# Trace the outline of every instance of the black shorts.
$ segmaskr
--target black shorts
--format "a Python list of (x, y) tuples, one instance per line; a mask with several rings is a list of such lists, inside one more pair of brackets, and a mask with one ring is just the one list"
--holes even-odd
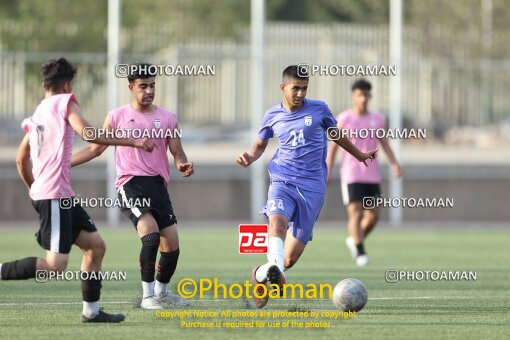
[(348, 184), (342, 183), (342, 192), (343, 202), (346, 207), (349, 203), (356, 202), (362, 202), (365, 197), (372, 197), (376, 198), (381, 196), (380, 183), (352, 183)]
[(97, 230), (92, 220), (87, 213), (79, 204), (75, 204), (71, 207), (64, 206), (61, 208), (60, 203), (60, 199), (49, 199), (45, 200), (32, 200), (32, 204), (39, 215), (40, 227), (39, 231), (35, 234), (37, 241), (42, 248), (53, 252), (65, 254), (69, 253), (79, 234), (83, 230), (90, 232), (96, 232)]
[(157, 223), (160, 230), (177, 223), (176, 219), (167, 189), (164, 184), (164, 179), (160, 176), (135, 176), (126, 183), (120, 189), (118, 195), (119, 199), (123, 202), (121, 209), (122, 213), (131, 220), (135, 228), (141, 215), (146, 212), (151, 212)]

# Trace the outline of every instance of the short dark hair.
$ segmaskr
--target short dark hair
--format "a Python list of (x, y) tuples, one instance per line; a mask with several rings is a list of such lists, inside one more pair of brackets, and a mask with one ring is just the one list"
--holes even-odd
[(371, 83), (368, 80), (364, 79), (359, 79), (355, 81), (352, 86), (351, 89), (352, 92), (358, 89), (362, 91), (371, 91), (372, 87)]
[(128, 74), (127, 78), (129, 82), (129, 83), (133, 83), (137, 79), (145, 79), (153, 77), (155, 77), (157, 72), (155, 72), (156, 70), (155, 66), (153, 64), (137, 62), (128, 66)]
[(282, 74), (282, 80), (284, 81), (288, 78), (302, 80), (308, 80), (309, 78), (308, 74), (308, 70), (306, 67), (295, 65), (290, 65), (285, 68)]
[(71, 81), (76, 76), (77, 68), (65, 58), (62, 57), (58, 59), (51, 59), (47, 61), (41, 66), (40, 71), (43, 82), (43, 87), (47, 90), (51, 90), (55, 91), (60, 89), (66, 81)]

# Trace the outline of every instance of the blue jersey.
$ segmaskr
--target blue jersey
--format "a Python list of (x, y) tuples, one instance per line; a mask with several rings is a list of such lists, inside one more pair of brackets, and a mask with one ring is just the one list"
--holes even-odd
[(327, 140), (325, 132), (330, 127), (335, 127), (337, 123), (327, 105), (321, 101), (305, 99), (302, 107), (294, 112), (290, 112), (281, 104), (272, 107), (264, 115), (263, 122), (258, 134), (259, 139), (266, 140), (275, 136), (278, 140), (278, 149), (269, 164), (268, 171), (272, 182), (286, 182), (300, 188), (311, 191), (324, 193), (326, 189), (327, 169), (326, 163), (327, 149)]

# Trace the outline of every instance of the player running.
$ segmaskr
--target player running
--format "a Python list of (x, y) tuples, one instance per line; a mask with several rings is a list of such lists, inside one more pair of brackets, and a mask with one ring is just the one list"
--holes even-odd
[[(55, 272), (62, 272), (67, 268), (70, 250), (74, 243), (84, 253), (80, 271), (90, 274), (80, 276), (82, 280), (83, 311), (81, 322), (117, 323), (124, 320), (124, 314), (109, 314), (99, 309), (101, 282), (99, 273), (105, 252), (105, 245), (88, 213), (78, 204), (60, 206), (60, 198), (67, 200), (75, 195), (70, 182), (70, 162), (75, 132), (84, 139), (84, 129), (92, 129), (80, 113), (79, 105), (72, 91), (72, 81), (76, 73), (76, 68), (64, 58), (46, 61), (41, 68), (45, 97), (38, 106), (34, 114), (23, 121), (22, 126), (26, 133), (20, 145), (16, 161), (19, 174), (28, 188), (32, 204), (39, 215), (40, 229), (36, 235), (38, 244), (46, 250), (46, 258), (30, 257), (0, 264), (0, 280), (18, 280), (36, 278), (36, 271)], [(145, 139), (134, 140), (128, 139), (86, 138), (91, 143), (132, 146), (151, 151), (153, 147), (152, 141)]]
[[(348, 216), (348, 231), (350, 236), (345, 241), (353, 258), (358, 266), (364, 266), (368, 264), (368, 257), (365, 251), (363, 241), (376, 225), (380, 211), (378, 207), (365, 210), (362, 205), (364, 197), (380, 197), (381, 193), (380, 186), (381, 179), (378, 161), (372, 162), (366, 167), (361, 166), (357, 160), (342, 150), (342, 163), (340, 172), (343, 201), (347, 208)], [(339, 127), (353, 131), (368, 130), (363, 135), (367, 135), (368, 139), (352, 138), (351, 142), (358, 148), (372, 149), (377, 148), (380, 143), (387, 156), (396, 176), (400, 177), (402, 173), (401, 167), (397, 161), (387, 139), (377, 139), (374, 133), (367, 133), (372, 129), (386, 129), (386, 119), (382, 114), (368, 110), (368, 104), (371, 97), (371, 84), (366, 80), (362, 79), (356, 81), (352, 86), (352, 94), (353, 108), (342, 112), (337, 117)], [(331, 174), (338, 148), (337, 144), (331, 142), (327, 158), (328, 174)]]
[[(271, 108), (265, 113), (258, 137), (251, 150), (238, 156), (236, 162), (245, 168), (259, 158), (266, 148), (269, 138), (277, 137), (279, 146), (269, 165), (270, 184), (266, 206), (260, 211), (269, 217), (268, 263), (254, 267), (252, 271), (252, 280), (254, 284), (263, 283), (277, 284), (282, 288), (285, 281), (284, 271), (289, 269), (296, 263), (303, 252), (307, 243), (312, 239), (313, 226), (318, 217), (323, 203), (326, 186), (327, 170), (325, 161), (327, 152), (327, 141), (326, 134), (335, 135), (339, 132), (335, 120), (326, 104), (321, 101), (305, 99), (308, 86), (308, 76), (298, 73), (298, 66), (293, 65), (287, 67), (283, 72), (280, 88), (284, 98), (281, 103)], [(338, 139), (336, 142), (360, 161), (366, 164), (366, 159), (375, 159), (377, 150), (362, 153), (347, 139)], [(255, 298), (255, 306), (260, 309), (267, 304), (268, 295), (263, 298)], [(261, 286), (257, 295), (261, 295), (265, 292)]]
[[(180, 251), (177, 229), (177, 220), (172, 207), (167, 188), (170, 172), (167, 148), (173, 156), (175, 167), (181, 172), (183, 177), (190, 177), (194, 172), (193, 163), (189, 162), (181, 144), (180, 138), (176, 138), (178, 133), (177, 116), (153, 104), (156, 88), (155, 77), (148, 72), (150, 64), (137, 64), (135, 72), (128, 76), (128, 87), (132, 94), (132, 103), (120, 107), (110, 112), (105, 119), (103, 128), (109, 130), (117, 130), (122, 129), (154, 134), (157, 138), (152, 140), (156, 147), (152, 154), (141, 150), (122, 147), (115, 148), (115, 161), (117, 176), (115, 184), (119, 196), (123, 201), (150, 199), (150, 206), (122, 208), (122, 213), (131, 220), (137, 231), (142, 243), (139, 260), (143, 292), (141, 309), (160, 309), (166, 304), (186, 306), (190, 303), (178, 295), (171, 292), (166, 288), (176, 269)], [(79, 165), (99, 156), (106, 150), (107, 146), (93, 146), (83, 149), (73, 155), (71, 162), (72, 166)], [(160, 255), (159, 263), (157, 269), (156, 282), (154, 282), (156, 259), (159, 248)], [(165, 134), (168, 138), (158, 138)]]

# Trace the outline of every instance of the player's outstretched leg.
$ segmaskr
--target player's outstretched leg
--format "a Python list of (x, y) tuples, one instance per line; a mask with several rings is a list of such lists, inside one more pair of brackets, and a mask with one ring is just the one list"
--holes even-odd
[(361, 228), (361, 222), (363, 214), (363, 210), (362, 206), (360, 202), (352, 202), (347, 205), (348, 217), (348, 226), (349, 236), (346, 240), (346, 244), (351, 252), (351, 256), (355, 259), (357, 266), (363, 266), (368, 264), (368, 258), (365, 252), (363, 242), (363, 231)]
[(125, 317), (121, 314), (110, 314), (105, 312), (99, 308), (100, 292), (102, 285), (100, 275), (98, 275), (101, 270), (101, 265), (106, 249), (105, 243), (97, 232), (90, 232), (82, 230), (74, 243), (82, 250), (83, 254), (81, 269), (82, 272), (89, 273), (86, 275), (81, 275), (82, 282), (81, 282), (83, 302), (83, 310), (81, 318), (81, 322), (86, 323), (117, 323), (123, 321)]
[(24, 280), (36, 277), (36, 272), (41, 270), (48, 272), (63, 272), (67, 267), (69, 255), (68, 254), (58, 253), (50, 251), (46, 251), (46, 258), (29, 257), (0, 264), (0, 280)]
[(168, 304), (178, 306), (189, 306), (189, 302), (180, 296), (168, 290), (168, 285), (176, 269), (180, 252), (179, 247), (179, 242), (176, 223), (160, 230), (160, 259), (158, 265), (155, 286), (154, 288), (156, 297), (161, 304)]
[(43, 259), (39, 259), (35, 257), (28, 257), (23, 259), (15, 260), (10, 262), (0, 263), (0, 280), (24, 280), (36, 277), (36, 265), (37, 261), (43, 261)]
[[(0, 270), (2, 280), (19, 280), (35, 278), (37, 270), (42, 270), (49, 272), (63, 272), (67, 267), (69, 255), (48, 251), (45, 259), (31, 257), (2, 264)], [(81, 318), (81, 322), (108, 323), (116, 323), (124, 320), (124, 315), (120, 314), (108, 314), (99, 309), (99, 301), (101, 285), (100, 280), (96, 279), (99, 275), (87, 275), (93, 279), (82, 281), (83, 311)], [(104, 243), (97, 233), (98, 232), (90, 233), (82, 231), (77, 239), (76, 244), (81, 248), (84, 253), (81, 270), (89, 273), (100, 271), (101, 263), (104, 253)]]
[[(269, 229), (268, 252), (267, 257), (268, 261), (266, 264), (259, 266), (255, 271), (254, 280), (253, 284), (262, 283), (277, 284), (281, 289), (285, 283), (284, 266), (284, 242), (289, 221), (286, 216), (279, 214), (269, 215)], [(267, 302), (267, 298), (262, 299), (257, 299), (255, 302), (258, 308), (264, 307)]]
[(142, 246), (139, 259), (143, 293), (141, 304), (141, 308), (154, 310), (163, 308), (157, 298), (156, 299), (154, 288), (155, 264), (160, 243), (160, 235), (156, 221), (150, 212), (146, 212), (140, 216), (137, 225), (137, 230), (141, 240)]

